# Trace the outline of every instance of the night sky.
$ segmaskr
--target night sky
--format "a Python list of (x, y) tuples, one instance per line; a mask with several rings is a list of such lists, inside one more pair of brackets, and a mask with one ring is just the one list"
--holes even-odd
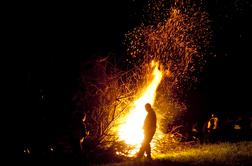
[[(104, 56), (110, 53), (119, 56), (124, 54), (124, 48), (122, 44), (123, 36), (127, 31), (140, 24), (139, 16), (144, 1), (140, 0), (133, 0), (115, 1), (110, 0), (102, 1), (92, 0), (91, 2), (73, 3), (51, 3), (15, 4), (12, 10), (15, 11), (13, 15), (11, 32), (14, 43), (10, 50), (14, 54), (10, 55), (11, 63), (15, 71), (10, 77), (15, 80), (11, 84), (16, 92), (10, 96), (19, 104), (12, 103), (18, 107), (14, 114), (20, 133), (28, 133), (45, 132), (49, 129), (55, 134), (66, 127), (71, 115), (72, 105), (71, 101), (72, 93), (78, 82), (79, 63), (82, 61), (88, 60), (96, 56)], [(227, 112), (237, 112), (246, 113), (251, 115), (250, 100), (251, 90), (250, 72), (251, 40), (251, 20), (252, 9), (250, 0), (209, 0), (207, 7), (212, 23), (214, 37), (212, 55), (207, 64), (204, 73), (202, 73), (198, 87), (191, 92), (189, 101), (194, 112), (206, 111)], [(36, 127), (37, 131), (32, 128)]]

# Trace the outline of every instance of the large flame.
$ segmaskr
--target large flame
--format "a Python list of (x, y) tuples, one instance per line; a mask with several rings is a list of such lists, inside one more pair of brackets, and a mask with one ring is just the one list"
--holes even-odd
[[(145, 17), (152, 19), (146, 20), (147, 25), (143, 24), (140, 26), (135, 28), (127, 34), (127, 42), (129, 54), (133, 57), (139, 57), (142, 61), (143, 59), (142, 66), (154, 58), (156, 60), (166, 68), (170, 69), (164, 74), (172, 79), (163, 80), (163, 87), (166, 93), (161, 96), (163, 100), (158, 106), (166, 109), (160, 109), (159, 112), (165, 115), (168, 113), (175, 117), (177, 113), (177, 110), (183, 110), (187, 107), (184, 103), (174, 102), (176, 98), (171, 92), (176, 88), (177, 93), (182, 95), (184, 88), (190, 88), (192, 83), (198, 80), (195, 74), (203, 68), (201, 68), (206, 62), (204, 55), (208, 49), (212, 36), (212, 32), (210, 27), (211, 23), (209, 20), (208, 13), (200, 6), (197, 6), (204, 2), (184, 1), (175, 0), (172, 4), (161, 1), (153, 1), (147, 5), (147, 13), (152, 15)], [(141, 95), (132, 103), (134, 104), (133, 108), (119, 123), (124, 123), (116, 128), (119, 138), (135, 148), (135, 151), (140, 146), (144, 136), (142, 128), (146, 114), (144, 107), (145, 103), (153, 104), (155, 100), (156, 90), (161, 81), (163, 74), (158, 68), (158, 63), (153, 62), (153, 78), (146, 86), (147, 88), (143, 89)], [(162, 138), (162, 134), (160, 130), (157, 130), (154, 141)], [(187, 87), (183, 87), (185, 80), (187, 83)], [(146, 76), (144, 75), (140, 75), (140, 80)], [(154, 147), (155, 142), (152, 142), (152, 146)], [(166, 108), (167, 106), (172, 108)]]
[(152, 79), (147, 86), (147, 87), (140, 96), (139, 98), (134, 101), (134, 106), (127, 116), (126, 119), (125, 123), (120, 126), (119, 131), (119, 135), (120, 139), (125, 141), (126, 143), (130, 145), (134, 145), (138, 148), (140, 146), (143, 140), (144, 136), (142, 127), (143, 127), (144, 120), (147, 114), (144, 107), (146, 103), (150, 103), (152, 106), (154, 102), (156, 94), (156, 90), (161, 81), (163, 74), (158, 68), (158, 63), (153, 61), (152, 62), (152, 67), (154, 68), (152, 74), (153, 78)]

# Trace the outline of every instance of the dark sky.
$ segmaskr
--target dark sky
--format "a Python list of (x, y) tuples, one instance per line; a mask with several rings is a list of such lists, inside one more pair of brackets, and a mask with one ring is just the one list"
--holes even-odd
[[(113, 51), (118, 54), (123, 53), (122, 42), (123, 34), (135, 26), (139, 24), (138, 13), (140, 13), (143, 1), (139, 0), (126, 0), (122, 1), (110, 0), (102, 1), (92, 0), (91, 2), (73, 3), (51, 3), (18, 4), (14, 4), (11, 22), (13, 26), (10, 29), (12, 33), (14, 44), (10, 51), (15, 53), (9, 57), (16, 61), (13, 64), (16, 71), (14, 88), (18, 92), (15, 98), (19, 100), (19, 110), (16, 115), (21, 118), (20, 122), (24, 122), (23, 128), (33, 125), (44, 124), (42, 123), (53, 124), (57, 127), (57, 123), (60, 125), (67, 121), (71, 108), (71, 95), (72, 89), (75, 85), (78, 74), (78, 66), (80, 61), (86, 59), (95, 54), (103, 54)], [(216, 56), (210, 59), (202, 76), (200, 85), (191, 95), (190, 101), (193, 109), (199, 111), (202, 109), (228, 112), (230, 110), (237, 112), (251, 112), (250, 103), (251, 87), (250, 75), (251, 37), (251, 14), (252, 10), (250, 0), (209, 0), (208, 7), (210, 18), (213, 22), (214, 40), (213, 44), (214, 46), (213, 51)], [(47, 106), (41, 106), (41, 98), (42, 94), (47, 103)]]
[(250, 60), (251, 52), (250, 48), (251, 44), (251, 37), (252, 37), (250, 20), (252, 19), (251, 14), (252, 4), (250, 1), (242, 0), (216, 0), (210, 2), (209, 9), (210, 18), (213, 20), (214, 42), (214, 50), (216, 57), (211, 59), (208, 64), (207, 72), (204, 75), (204, 79), (202, 84), (206, 93), (209, 108), (218, 112), (242, 112), (251, 113), (251, 108), (249, 107), (251, 91), (250, 70)]

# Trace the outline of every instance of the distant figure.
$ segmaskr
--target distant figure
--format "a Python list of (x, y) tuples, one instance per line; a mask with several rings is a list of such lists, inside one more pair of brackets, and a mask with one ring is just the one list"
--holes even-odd
[(195, 140), (200, 140), (200, 134), (199, 125), (197, 122), (193, 124), (192, 127), (191, 131), (192, 139), (192, 140), (197, 141)]
[(250, 132), (249, 128), (250, 122), (248, 118), (246, 116), (242, 115), (238, 117), (235, 122), (234, 125), (233, 130), (234, 128), (234, 133), (235, 133), (234, 135), (236, 136), (234, 140), (235, 141), (243, 141), (248, 140), (249, 136), (249, 130)]
[(144, 139), (142, 143), (141, 147), (137, 155), (138, 159), (139, 158), (143, 157), (144, 153), (146, 152), (148, 160), (149, 159), (151, 159), (151, 150), (150, 143), (155, 133), (156, 129), (156, 115), (154, 111), (149, 103), (145, 104), (145, 106), (147, 113), (147, 115), (145, 119), (143, 128), (144, 130)]
[(81, 150), (83, 153), (85, 149), (84, 148), (84, 142), (86, 137), (89, 136), (89, 131), (87, 131), (86, 122), (86, 118), (87, 116), (85, 112), (82, 119), (82, 123), (80, 133), (80, 144)]
[(73, 156), (74, 154), (75, 158), (80, 159), (80, 158), (83, 153), (84, 149), (83, 144), (85, 141), (86, 136), (90, 133), (87, 132), (86, 125), (86, 118), (87, 116), (85, 112), (84, 114), (80, 115), (77, 117), (76, 118), (73, 125), (72, 145), (73, 151)]
[(206, 143), (210, 142), (208, 140), (208, 135), (209, 135), (207, 127), (208, 125), (208, 121), (205, 121), (203, 124), (201, 132), (201, 137), (200, 141), (201, 139), (201, 144)]
[(217, 116), (214, 114), (212, 114), (211, 117), (208, 122), (207, 127), (208, 137), (207, 142), (214, 143), (217, 141), (217, 134), (218, 134), (217, 132), (219, 120)]

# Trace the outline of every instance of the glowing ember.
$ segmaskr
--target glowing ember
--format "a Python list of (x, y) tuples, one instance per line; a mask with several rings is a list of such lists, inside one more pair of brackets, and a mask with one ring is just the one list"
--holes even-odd
[(138, 99), (134, 101), (134, 107), (129, 113), (126, 118), (126, 122), (120, 127), (119, 132), (120, 139), (125, 141), (128, 144), (133, 145), (137, 145), (137, 147), (142, 143), (144, 135), (143, 134), (143, 130), (142, 128), (146, 114), (147, 114), (144, 108), (145, 103), (149, 103), (153, 105), (155, 98), (156, 90), (161, 81), (163, 73), (158, 69), (158, 63), (153, 61), (152, 60), (152, 65), (154, 68), (152, 73), (153, 77), (153, 78), (147, 87)]
[[(195, 76), (200, 70), (206, 61), (204, 54), (209, 44), (209, 39), (211, 38), (210, 27), (210, 22), (208, 19), (208, 14), (199, 8), (193, 7), (183, 7), (183, 3), (178, 3), (165, 12), (161, 12), (161, 15), (167, 15), (161, 20), (157, 18), (158, 23), (151, 25), (142, 25), (134, 29), (127, 34), (128, 46), (127, 52), (134, 58), (133, 63), (138, 60), (144, 63), (154, 59), (172, 72), (172, 76), (167, 83), (172, 88), (178, 88), (182, 90), (183, 82), (192, 83), (197, 81)], [(156, 10), (154, 15), (158, 15)], [(186, 8), (190, 8), (190, 10), (185, 10)], [(188, 84), (185, 88), (190, 87)], [(150, 5), (150, 7), (154, 5)]]

